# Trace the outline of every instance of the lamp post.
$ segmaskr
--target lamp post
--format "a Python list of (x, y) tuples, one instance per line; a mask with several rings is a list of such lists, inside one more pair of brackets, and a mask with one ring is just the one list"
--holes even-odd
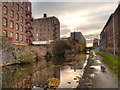
[(113, 16), (113, 43), (114, 53), (114, 57), (116, 55), (115, 52), (115, 45), (116, 47), (115, 40), (115, 32), (114, 34), (115, 30), (115, 26), (114, 19), (114, 13)]

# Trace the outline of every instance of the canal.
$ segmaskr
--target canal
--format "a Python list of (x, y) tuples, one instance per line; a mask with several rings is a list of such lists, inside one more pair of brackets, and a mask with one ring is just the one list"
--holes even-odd
[(76, 88), (78, 86), (79, 82), (80, 78), (81, 79), (84, 72), (84, 69), (87, 63), (87, 58), (88, 60), (89, 55), (86, 55), (84, 53), (79, 55), (79, 60), (75, 60), (67, 61), (63, 63), (62, 62), (63, 60), (61, 59), (64, 59), (59, 57), (55, 59), (57, 60), (48, 60), (44, 59), (39, 61), (40, 62), (26, 64), (22, 65), (16, 65), (4, 67), (2, 69), (2, 88)]

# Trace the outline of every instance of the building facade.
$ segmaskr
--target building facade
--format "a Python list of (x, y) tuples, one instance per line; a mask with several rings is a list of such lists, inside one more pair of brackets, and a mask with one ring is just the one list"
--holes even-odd
[(27, 40), (31, 40), (29, 38), (30, 34), (31, 24), (31, 3), (29, 2), (2, 2), (2, 36), (4, 37), (3, 39), (15, 45), (26, 45)]
[(45, 13), (43, 18), (35, 19), (33, 21), (33, 28), (32, 32), (33, 36), (33, 41), (43, 41), (56, 40), (60, 40), (60, 24), (59, 20), (55, 17), (54, 16), (52, 17), (47, 17), (47, 13), (46, 15)]
[(93, 43), (93, 47), (98, 48), (98, 44), (99, 40), (96, 38), (94, 38)]
[[(86, 43), (86, 41), (84, 37), (81, 32), (72, 32), (71, 35), (71, 39), (74, 39), (74, 36), (76, 40), (78, 40), (78, 42), (82, 42)], [(75, 34), (76, 35), (74, 35), (74, 34)]]
[(72, 41), (74, 42), (75, 40), (76, 43), (75, 45), (77, 50), (78, 49), (81, 51), (85, 51), (86, 45), (86, 40), (82, 34), (81, 32), (72, 32), (70, 38), (71, 36)]
[(108, 20), (102, 31), (100, 35), (100, 45), (101, 51), (103, 51), (110, 54), (117, 56), (118, 55), (118, 51), (120, 48), (120, 41), (119, 43), (120, 37), (119, 38), (120, 34), (120, 3), (117, 8), (113, 14), (112, 13)]

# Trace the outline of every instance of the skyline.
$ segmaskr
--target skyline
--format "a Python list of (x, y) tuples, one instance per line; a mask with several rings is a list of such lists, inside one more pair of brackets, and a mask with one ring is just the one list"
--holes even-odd
[(116, 2), (86, 2), (88, 3), (82, 2), (77, 3), (75, 2), (32, 2), (32, 12), (33, 18), (39, 18), (43, 17), (43, 14), (46, 13), (48, 17), (54, 16), (58, 18), (60, 22), (60, 37), (68, 37), (70, 36), (70, 32), (76, 31), (77, 32), (81, 32), (84, 36), (86, 38), (87, 46), (92, 46), (92, 42), (94, 38), (98, 38), (99, 40), (99, 35), (107, 21), (110, 15), (114, 12), (118, 5), (118, 3)]

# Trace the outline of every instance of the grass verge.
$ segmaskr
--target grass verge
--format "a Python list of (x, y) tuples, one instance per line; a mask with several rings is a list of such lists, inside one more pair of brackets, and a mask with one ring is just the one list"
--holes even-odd
[(103, 60), (102, 60), (104, 64), (106, 64), (114, 73), (118, 75), (119, 79), (120, 77), (120, 72), (119, 70), (118, 72), (119, 68), (120, 59), (114, 56), (110, 55), (106, 53), (95, 50), (94, 50), (96, 54), (98, 54), (103, 57)]

